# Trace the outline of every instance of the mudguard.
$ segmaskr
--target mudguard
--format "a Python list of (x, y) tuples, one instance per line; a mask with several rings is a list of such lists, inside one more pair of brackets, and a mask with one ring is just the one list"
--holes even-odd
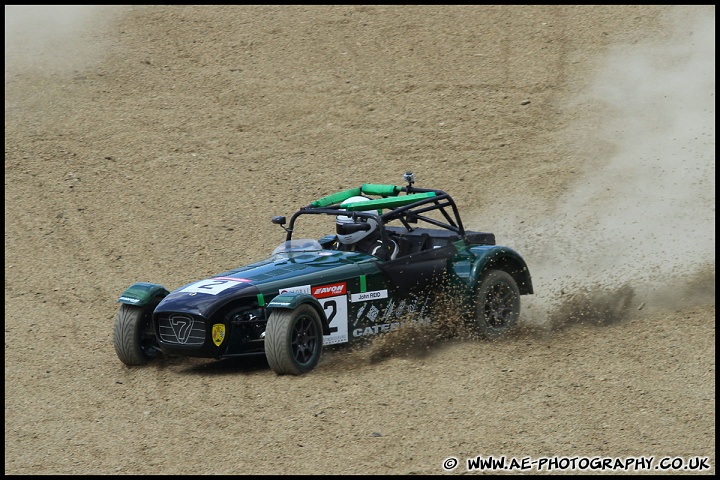
[(268, 318), (272, 309), (284, 309), (293, 310), (303, 304), (310, 304), (318, 313), (321, 320), (323, 331), (323, 335), (330, 335), (330, 331), (329, 326), (325, 312), (318, 300), (311, 295), (299, 292), (285, 292), (276, 296), (267, 304)]
[(139, 306), (145, 305), (155, 298), (163, 298), (169, 294), (169, 291), (161, 285), (157, 284), (142, 282), (137, 282), (124, 291), (118, 299), (118, 303)]
[(483, 272), (489, 268), (504, 270), (513, 276), (521, 294), (533, 294), (533, 288), (530, 274), (525, 260), (515, 251), (509, 247), (501, 246), (488, 246), (473, 246), (469, 250), (475, 257), (470, 272), (471, 288), (476, 288)]

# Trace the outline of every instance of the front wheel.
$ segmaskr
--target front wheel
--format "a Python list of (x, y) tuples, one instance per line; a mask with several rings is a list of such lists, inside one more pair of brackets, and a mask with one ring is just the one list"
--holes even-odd
[(520, 313), (520, 294), (516, 283), (512, 276), (503, 270), (488, 270), (483, 275), (477, 291), (477, 300), (475, 320), (475, 324), (479, 332), (486, 338), (495, 339), (505, 335), (516, 327)]
[(129, 366), (139, 366), (144, 365), (162, 356), (152, 326), (152, 313), (160, 300), (156, 300), (144, 306), (138, 306), (122, 304), (117, 312), (114, 325), (113, 336), (114, 347), (117, 355), (123, 363)]
[(321, 355), (323, 338), (321, 320), (316, 310), (311, 305), (302, 305), (294, 310), (273, 310), (268, 319), (265, 335), (265, 351), (268, 363), (272, 370), (279, 375), (287, 374), (298, 375), (308, 372), (315, 368)]

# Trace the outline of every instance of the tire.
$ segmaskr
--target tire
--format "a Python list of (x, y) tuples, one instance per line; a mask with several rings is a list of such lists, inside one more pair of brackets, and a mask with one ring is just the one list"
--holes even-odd
[(321, 321), (318, 312), (311, 306), (306, 304), (300, 306), (294, 310), (285, 310), (279, 309), (272, 311), (268, 319), (265, 335), (265, 351), (268, 363), (272, 370), (279, 375), (289, 374), (298, 375), (306, 373), (315, 368), (321, 355), (323, 340)]
[(152, 313), (160, 300), (156, 300), (144, 306), (137, 306), (122, 304), (117, 312), (114, 325), (113, 336), (114, 347), (117, 355), (123, 363), (129, 366), (142, 366), (162, 356), (155, 335), (152, 324)]
[(506, 335), (517, 326), (520, 313), (520, 294), (516, 283), (512, 276), (503, 270), (488, 270), (483, 274), (477, 292), (477, 298), (475, 321), (475, 325), (480, 334), (487, 339), (496, 339)]

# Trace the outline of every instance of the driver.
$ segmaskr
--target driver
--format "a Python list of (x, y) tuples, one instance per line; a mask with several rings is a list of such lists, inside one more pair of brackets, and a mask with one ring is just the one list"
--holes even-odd
[[(357, 217), (353, 220), (353, 216), (339, 215), (336, 218), (336, 225), (337, 239), (332, 248), (340, 250), (357, 251), (370, 254), (375, 256), (382, 260), (393, 260), (397, 257), (398, 245), (394, 240), (388, 238), (388, 245), (384, 247), (380, 235), (380, 230), (376, 218)], [(370, 201), (369, 197), (361, 196), (353, 196), (342, 202), (340, 206), (351, 203)], [(350, 226), (365, 224), (371, 226), (366, 230), (355, 230)], [(379, 211), (373, 210), (370, 210), (362, 212), (375, 214)]]

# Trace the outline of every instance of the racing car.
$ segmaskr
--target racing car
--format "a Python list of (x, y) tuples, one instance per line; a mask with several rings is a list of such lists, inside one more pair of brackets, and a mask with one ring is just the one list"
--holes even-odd
[[(486, 338), (495, 339), (516, 328), (520, 314), (520, 295), (534, 294), (530, 272), (522, 256), (509, 247), (496, 245), (494, 233), (465, 230), (454, 199), (443, 190), (415, 186), (415, 176), (409, 171), (403, 175), (405, 185), (368, 184), (327, 195), (299, 208), (290, 218), (275, 215), (271, 222), (283, 228), (285, 239), (264, 259), (192, 282), (171, 291), (156, 283), (138, 282), (126, 289), (118, 299), (120, 306), (114, 321), (113, 341), (116, 354), (126, 366), (140, 366), (165, 356), (223, 359), (264, 354), (271, 369), (278, 375), (298, 375), (310, 372), (318, 365), (324, 345), (354, 345), (394, 330), (410, 322), (433, 322), (433, 308), (440, 291), (451, 291), (466, 323)], [(299, 227), (306, 218), (330, 218), (335, 226), (334, 234), (322, 229), (316, 236), (299, 237)]]

